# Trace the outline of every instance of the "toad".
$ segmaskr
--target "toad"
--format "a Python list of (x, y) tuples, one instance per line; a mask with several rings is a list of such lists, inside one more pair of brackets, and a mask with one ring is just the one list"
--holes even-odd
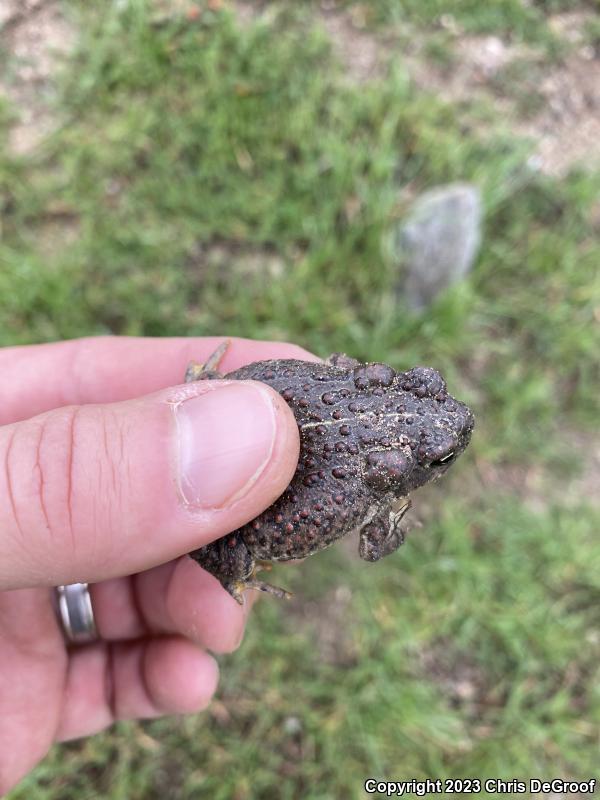
[(190, 554), (202, 567), (217, 578), (229, 594), (242, 604), (244, 589), (251, 588), (288, 598), (291, 593), (258, 579), (257, 572), (272, 562), (300, 560), (325, 548), (352, 531), (359, 531), (359, 556), (372, 563), (396, 551), (405, 539), (400, 522), (410, 506), (410, 492), (442, 476), (468, 445), (474, 423), (472, 411), (448, 393), (444, 379), (434, 368), (418, 366), (402, 373), (383, 363), (363, 363), (339, 353), (320, 363), (289, 359), (269, 360), (252, 363), (223, 375), (217, 369), (229, 342), (224, 342), (204, 365), (192, 363), (186, 371), (186, 382), (220, 378), (263, 381), (279, 392), (294, 413), (300, 431), (300, 458), (292, 482), (271, 506), (246, 525)]

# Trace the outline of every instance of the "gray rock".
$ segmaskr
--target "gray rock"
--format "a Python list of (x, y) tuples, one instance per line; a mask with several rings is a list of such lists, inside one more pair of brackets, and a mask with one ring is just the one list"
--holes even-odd
[(419, 311), (429, 306), (438, 294), (459, 281), (468, 273), (478, 253), (481, 239), (482, 203), (479, 189), (473, 185), (465, 183), (455, 183), (437, 187), (424, 193), (415, 201), (411, 210), (393, 236), (394, 261), (402, 268), (403, 277), (395, 288), (412, 310)]

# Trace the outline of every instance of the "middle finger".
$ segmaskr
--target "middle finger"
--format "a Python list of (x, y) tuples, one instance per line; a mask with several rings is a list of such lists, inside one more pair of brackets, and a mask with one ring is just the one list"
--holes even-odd
[(124, 640), (159, 634), (181, 634), (204, 647), (218, 653), (231, 652), (241, 641), (248, 612), (256, 593), (247, 592), (245, 605), (241, 606), (225, 592), (216, 579), (186, 556), (131, 577), (107, 580), (90, 587), (95, 618), (99, 634), (105, 640)]

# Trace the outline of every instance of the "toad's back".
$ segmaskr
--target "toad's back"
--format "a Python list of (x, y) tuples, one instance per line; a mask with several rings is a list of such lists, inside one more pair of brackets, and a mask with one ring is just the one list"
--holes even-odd
[(366, 415), (367, 402), (358, 403), (356, 387), (348, 370), (325, 364), (293, 360), (281, 360), (276, 362), (256, 362), (229, 373), (225, 377), (241, 380), (259, 380), (268, 384), (282, 395), (294, 413), (300, 430), (300, 456), (296, 472), (288, 488), (272, 506), (240, 530), (246, 543), (256, 558), (267, 560), (285, 560), (302, 558), (328, 546), (360, 523), (369, 501), (357, 462), (360, 452), (359, 436), (366, 443), (373, 425)]

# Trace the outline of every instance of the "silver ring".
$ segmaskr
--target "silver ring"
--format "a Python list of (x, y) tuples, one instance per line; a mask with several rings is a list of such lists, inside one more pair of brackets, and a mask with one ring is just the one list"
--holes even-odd
[(83, 582), (73, 584), (57, 586), (55, 590), (59, 617), (67, 641), (79, 644), (93, 641), (99, 639), (97, 631), (88, 584)]

